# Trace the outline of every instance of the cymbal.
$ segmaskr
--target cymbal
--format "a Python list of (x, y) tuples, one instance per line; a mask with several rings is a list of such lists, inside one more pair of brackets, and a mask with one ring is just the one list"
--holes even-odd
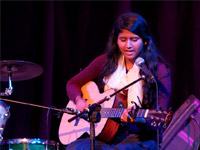
[(39, 65), (31, 62), (18, 60), (2, 60), (4, 61), (0, 61), (0, 81), (7, 81), (9, 80), (9, 76), (8, 74), (10, 69), (11, 75), (12, 73), (11, 80), (14, 81), (19, 81), (31, 79), (36, 77), (42, 74), (43, 72), (43, 68)]

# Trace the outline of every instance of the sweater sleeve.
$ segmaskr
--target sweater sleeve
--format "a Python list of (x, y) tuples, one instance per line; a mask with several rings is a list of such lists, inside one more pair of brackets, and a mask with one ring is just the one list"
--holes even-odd
[(93, 80), (97, 78), (102, 70), (106, 59), (106, 54), (102, 54), (96, 58), (84, 69), (79, 73), (73, 77), (67, 82), (66, 86), (67, 94), (70, 100), (74, 100), (77, 96), (82, 96), (81, 89), (82, 86), (88, 82)]
[(168, 107), (169, 102), (171, 93), (171, 78), (170, 74), (168, 70), (164, 64), (159, 63), (158, 68), (158, 75), (159, 87), (160, 85), (159, 89), (158, 102), (159, 107), (161, 107), (163, 109), (167, 109)]
[[(157, 75), (158, 86), (159, 84), (158, 103), (159, 107), (160, 107), (164, 110), (168, 108), (169, 100), (170, 100), (171, 90), (171, 77), (169, 71), (166, 66), (165, 64), (159, 63), (158, 66)], [(147, 119), (146, 122), (146, 127), (145, 125), (141, 125), (141, 130), (143, 130), (149, 132), (149, 138), (151, 138), (155, 137), (156, 140), (157, 134), (157, 129), (161, 129), (159, 131), (159, 136), (160, 142), (162, 139), (162, 135), (163, 131), (162, 127), (156, 126), (155, 127), (150, 124), (152, 123), (151, 121)], [(146, 136), (144, 131), (144, 137), (148, 137), (148, 135)]]

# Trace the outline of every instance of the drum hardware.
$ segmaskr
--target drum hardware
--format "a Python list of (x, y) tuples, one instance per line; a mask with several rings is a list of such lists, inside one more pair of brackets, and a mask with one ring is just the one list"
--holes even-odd
[(5, 89), (5, 92), (1, 92), (0, 95), (1, 96), (10, 96), (12, 93), (13, 92), (12, 81), (19, 81), (26, 80), (37, 77), (43, 73), (43, 68), (40, 66), (34, 63), (26, 61), (16, 60), (2, 60), (4, 61), (0, 61), (0, 81), (9, 81), (9, 87)]
[[(3, 81), (8, 81), (9, 83), (9, 87), (5, 89), (5, 92), (0, 92), (0, 96), (9, 96), (12, 94), (13, 90), (12, 81), (18, 81), (27, 80), (38, 76), (42, 74), (43, 72), (43, 68), (40, 66), (34, 63), (26, 61), (16, 60), (2, 60), (4, 61), (0, 61), (0, 81), (5, 82)], [(9, 111), (10, 107), (5, 104), (4, 102), (0, 101), (0, 143), (2, 142), (3, 138), (3, 133), (5, 126), (6, 122), (10, 115)]]

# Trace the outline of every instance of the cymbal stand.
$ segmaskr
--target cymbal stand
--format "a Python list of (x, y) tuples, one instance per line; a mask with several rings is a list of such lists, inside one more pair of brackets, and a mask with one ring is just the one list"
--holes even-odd
[(12, 66), (9, 66), (7, 67), (8, 71), (9, 85), (8, 89), (7, 87), (5, 91), (6, 92), (2, 92), (1, 91), (0, 96), (10, 96), (12, 94), (13, 90), (11, 76), (12, 78), (12, 74), (11, 70)]

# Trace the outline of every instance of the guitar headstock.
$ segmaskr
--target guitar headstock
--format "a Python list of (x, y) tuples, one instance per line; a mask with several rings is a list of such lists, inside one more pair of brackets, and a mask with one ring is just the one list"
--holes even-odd
[(157, 126), (162, 126), (164, 128), (168, 125), (171, 120), (172, 116), (172, 111), (170, 110), (146, 110), (144, 118), (150, 120), (152, 126), (156, 127)]

